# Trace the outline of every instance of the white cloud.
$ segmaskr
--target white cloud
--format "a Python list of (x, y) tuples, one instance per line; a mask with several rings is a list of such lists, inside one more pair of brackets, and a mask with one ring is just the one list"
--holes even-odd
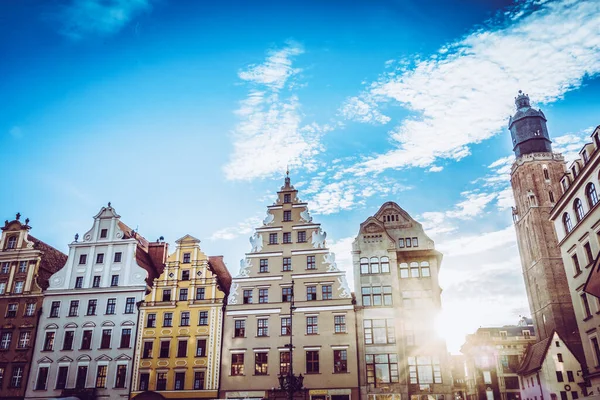
[(446, 217), (446, 213), (442, 212), (423, 212), (418, 218), (424, 229), (427, 234), (433, 237), (443, 234), (452, 232), (456, 230), (457, 226), (450, 222)]
[[(477, 30), (458, 41), (443, 47), (446, 51), (383, 75), (364, 92), (358, 96), (363, 107), (357, 117), (360, 122), (367, 115), (374, 115), (377, 111), (376, 105), (392, 101), (414, 113), (412, 117), (404, 119), (390, 133), (396, 148), (361, 163), (352, 170), (357, 173), (380, 172), (389, 168), (426, 167), (441, 159), (459, 160), (470, 153), (469, 145), (480, 142), (504, 130), (510, 114), (514, 112), (513, 99), (518, 89), (526, 89), (532, 99), (540, 103), (549, 103), (561, 98), (568, 91), (579, 87), (584, 77), (594, 76), (600, 72), (600, 35), (594, 34), (600, 22), (600, 1), (550, 1), (531, 8), (532, 2), (527, 2), (508, 13), (508, 23), (498, 23), (494, 27)], [(356, 98), (351, 98), (343, 108), (354, 103)], [(374, 110), (363, 109), (365, 105), (373, 105)]]
[(392, 119), (377, 110), (376, 105), (372, 103), (370, 104), (364, 100), (357, 97), (352, 97), (346, 101), (340, 110), (340, 114), (345, 118), (365, 123), (373, 123), (386, 124)]
[(288, 46), (282, 49), (270, 52), (266, 60), (263, 64), (255, 64), (248, 66), (248, 68), (239, 72), (239, 77), (243, 80), (258, 84), (264, 85), (274, 90), (279, 90), (283, 88), (287, 80), (302, 70), (298, 68), (292, 68), (292, 57), (302, 54), (303, 50), (301, 46), (291, 42)]
[(443, 253), (447, 256), (453, 256), (473, 254), (486, 252), (486, 251), (511, 244), (516, 245), (516, 235), (514, 226), (509, 226), (501, 230), (489, 232), (481, 234), (471, 235), (451, 239), (440, 242), (437, 247)]
[(440, 172), (445, 168), (442, 166), (438, 166), (434, 165), (429, 168), (429, 172)]
[(455, 209), (450, 211), (446, 212), (446, 216), (451, 218), (466, 219), (471, 219), (481, 214), (490, 202), (496, 198), (496, 193), (486, 193), (464, 192), (462, 194), (466, 199), (456, 204)]
[(565, 157), (565, 161), (569, 164), (576, 159), (580, 158), (579, 152), (587, 142), (591, 142), (590, 136), (594, 129), (594, 127), (590, 127), (579, 132), (572, 133), (568, 133), (564, 135), (553, 138), (553, 151), (560, 153)]
[(242, 235), (247, 235), (253, 233), (255, 228), (261, 226), (262, 219), (258, 216), (254, 216), (246, 219), (242, 221), (236, 226), (228, 227), (218, 230), (211, 235), (209, 239), (212, 240), (231, 240), (236, 238)]
[(355, 238), (353, 237), (347, 237), (336, 241), (332, 241), (328, 246), (331, 252), (335, 253), (336, 257), (336, 264), (340, 270), (346, 271), (346, 276), (350, 289), (354, 292), (354, 277), (353, 273), (352, 252), (352, 244)]
[(64, 6), (57, 17), (62, 25), (60, 33), (74, 40), (79, 40), (89, 35), (108, 36), (117, 33), (134, 18), (141, 13), (151, 9), (151, 0), (72, 0), (69, 5)]

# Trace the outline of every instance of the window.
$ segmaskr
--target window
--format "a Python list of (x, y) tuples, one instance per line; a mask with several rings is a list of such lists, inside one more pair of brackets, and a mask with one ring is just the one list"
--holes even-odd
[(191, 253), (184, 253), (183, 256), (183, 263), (190, 263), (191, 261)]
[(283, 221), (286, 222), (292, 221), (292, 215), (290, 210), (285, 210), (287, 211), (283, 211)]
[(73, 350), (74, 335), (75, 331), (65, 331), (65, 334), (63, 340), (63, 345), (62, 350)]
[(88, 367), (86, 366), (78, 366), (77, 374), (76, 379), (76, 388), (81, 389), (85, 388), (86, 384)]
[(316, 286), (308, 286), (306, 287), (307, 293), (307, 301), (312, 301), (317, 300), (317, 295)]
[(582, 292), (580, 295), (581, 301), (585, 316), (586, 319), (591, 317), (592, 316), (590, 306), (587, 298), (586, 293)]
[(390, 272), (389, 265), (389, 258), (387, 257), (381, 257), (380, 261), (381, 263), (381, 272), (384, 273), (388, 273)]
[(282, 317), (281, 320), (281, 326), (280, 335), (285, 336), (289, 336), (291, 333), (291, 318), (289, 317)]
[(260, 259), (259, 270), (259, 272), (263, 273), (268, 272), (268, 259)]
[(132, 314), (134, 313), (135, 305), (135, 298), (133, 297), (130, 297), (126, 298), (126, 301), (124, 313), (127, 314)]
[(564, 382), (563, 373), (560, 371), (556, 371), (556, 377), (558, 382)]
[(581, 200), (577, 198), (574, 202), (574, 209), (576, 217), (576, 219), (578, 222), (582, 220), (583, 219), (585, 214), (583, 208), (583, 206)]
[(59, 366), (58, 371), (56, 383), (56, 389), (65, 389), (66, 387), (67, 380), (68, 374), (68, 368), (70, 367), (64, 366)]
[(31, 332), (27, 331), (25, 332), (21, 332), (19, 336), (18, 347), (22, 349), (27, 348), (29, 347), (31, 338)]
[(112, 329), (103, 329), (102, 331), (100, 348), (103, 349), (109, 349), (111, 344)]
[(132, 330), (129, 328), (123, 328), (121, 332), (121, 336), (119, 348), (130, 348), (131, 336)]
[(68, 316), (71, 317), (75, 317), (78, 315), (78, 311), (79, 301), (77, 300), (71, 300), (69, 310)]
[(362, 287), (361, 290), (362, 298), (362, 302), (363, 306), (367, 307), (372, 305), (371, 296), (371, 287)]
[(118, 286), (119, 279), (119, 275), (112, 275), (111, 278), (111, 286)]
[(207, 355), (206, 352), (206, 339), (197, 339), (196, 356), (197, 357), (204, 357)]
[(203, 326), (208, 325), (208, 311), (200, 311), (199, 314), (199, 322), (198, 324), (199, 326)]
[(256, 352), (255, 355), (255, 375), (267, 375), (268, 373), (268, 353), (266, 352)]
[(106, 314), (109, 315), (115, 314), (116, 308), (116, 298), (111, 298), (107, 300)]
[(143, 344), (143, 348), (142, 357), (143, 359), (152, 358), (153, 342), (151, 341), (145, 341)]
[(242, 353), (231, 354), (231, 375), (234, 376), (244, 375), (244, 354)]
[(169, 289), (164, 289), (162, 292), (162, 301), (171, 301), (171, 290)]
[(419, 267), (419, 263), (417, 262), (411, 262), (410, 265), (410, 274), (411, 278), (418, 278), (420, 275)]
[(156, 327), (156, 314), (154, 313), (150, 313), (152, 314), (148, 314), (147, 320), (146, 327), (152, 328)]
[(161, 373), (157, 373), (157, 377), (156, 390), (158, 391), (162, 391), (166, 390), (167, 378), (167, 373), (165, 372), (159, 372)]
[(292, 288), (290, 287), (283, 287), (282, 290), (282, 302), (291, 302), (292, 298)]
[(20, 294), (23, 293), (24, 283), (23, 281), (16, 281), (14, 285), (14, 291), (12, 291), (16, 294)]
[(54, 348), (55, 332), (46, 332), (44, 342), (43, 350), (46, 351), (53, 351)]
[(205, 371), (195, 371), (194, 374), (194, 380), (193, 389), (196, 390), (200, 390), (204, 389), (205, 375)]
[(363, 324), (364, 328), (365, 344), (392, 344), (396, 342), (395, 329), (394, 321), (390, 319), (377, 319), (373, 320), (364, 320)]
[(591, 182), (587, 184), (585, 192), (589, 208), (591, 209), (593, 207), (598, 203), (598, 198), (594, 183), (593, 185)]
[(284, 257), (283, 260), (283, 271), (292, 271), (292, 266), (291, 257)]
[(113, 260), (114, 263), (118, 263), (122, 261), (122, 252), (115, 252)]
[(190, 271), (188, 270), (182, 270), (182, 274), (181, 279), (183, 281), (189, 281), (190, 277)]
[(187, 301), (188, 297), (188, 289), (186, 288), (181, 288), (179, 292), (179, 301)]
[(323, 285), (322, 288), (322, 300), (330, 300), (333, 298), (332, 293), (332, 285)]
[(380, 272), (379, 265), (379, 259), (376, 257), (371, 257), (370, 262), (370, 273), (374, 274), (378, 274)]
[(365, 257), (364, 257), (360, 259), (360, 268), (361, 274), (369, 274), (369, 259)]
[(100, 238), (106, 238), (107, 236), (108, 229), (101, 229), (100, 236)]
[(548, 170), (544, 165), (543, 172), (543, 173), (545, 180), (549, 180), (550, 179), (548, 171)]
[(2, 265), (0, 272), (3, 274), (9, 274), (10, 266), (9, 262), (3, 262)]
[(305, 243), (307, 241), (306, 238), (306, 231), (298, 231), (297, 236), (297, 241), (300, 243)]
[(243, 304), (251, 304), (253, 303), (253, 299), (252, 297), (253, 291), (251, 290), (243, 290)]
[(76, 277), (75, 286), (76, 290), (78, 288), (82, 288), (83, 284), (83, 277)]
[(205, 298), (205, 288), (203, 287), (199, 287), (197, 288), (196, 289), (196, 300), (204, 300)]
[(9, 318), (11, 318), (16, 317), (18, 309), (18, 304), (16, 303), (9, 303), (7, 307), (6, 317)]
[(404, 238), (399, 238), (398, 241), (398, 246), (399, 248), (403, 248), (405, 247)]
[(403, 279), (409, 278), (409, 268), (407, 263), (401, 263), (399, 266), (400, 278)]
[(558, 352), (557, 357), (558, 362), (563, 362), (563, 358), (561, 353), (559, 353)]
[(159, 358), (168, 358), (169, 356), (170, 343), (168, 340), (164, 340), (160, 342), (160, 345)]
[(0, 336), (0, 349), (6, 350), (10, 348), (10, 344), (12, 339), (12, 333), (10, 332), (2, 332)]
[(412, 240), (412, 246), (414, 247), (418, 247), (418, 239), (417, 237), (413, 237)]
[(284, 232), (283, 235), (283, 243), (286, 244), (292, 243), (292, 239), (291, 232)]
[(163, 316), (163, 327), (172, 327), (172, 323), (173, 315), (170, 311), (169, 313), (164, 313)]
[(578, 393), (577, 391), (573, 391), (571, 392), (572, 396), (572, 399), (574, 400), (578, 399)]
[(2, 388), (2, 386), (4, 379), (5, 368), (4, 367), (0, 367), (0, 388)]
[(411, 238), (405, 238), (405, 244), (407, 248), (408, 248), (412, 247), (412, 243)]
[(95, 288), (98, 288), (100, 285), (101, 277), (99, 276), (94, 276), (93, 279), (93, 285), (91, 285)]
[(13, 236), (9, 238), (8, 239), (6, 248), (9, 249), (15, 249), (16, 247), (17, 237), (15, 236)]
[(263, 337), (268, 336), (268, 319), (264, 319), (260, 318), (262, 319), (257, 319), (257, 336), (259, 337)]
[(347, 350), (334, 350), (334, 373), (344, 373), (348, 372), (347, 367)]
[(234, 337), (245, 337), (245, 329), (246, 321), (244, 320), (235, 320), (234, 323)]
[(291, 194), (284, 194), (284, 203), (290, 203), (291, 201)]
[(386, 306), (391, 306), (392, 304), (392, 290), (391, 286), (384, 286), (382, 287), (383, 291), (383, 305)]
[(95, 387), (98, 388), (105, 388), (106, 386), (107, 368), (109, 367), (106, 365), (98, 365), (97, 370), (96, 384)]
[(337, 333), (346, 333), (346, 320), (345, 315), (334, 315), (334, 332)]
[(4, 294), (6, 291), (6, 282), (0, 282), (0, 294)]
[(309, 316), (307, 317), (306, 318), (306, 333), (309, 334), (318, 334), (318, 317), (316, 316)]
[(290, 352), (288, 351), (281, 351), (280, 353), (279, 351), (280, 359), (280, 374), (282, 375), (286, 375), (289, 373), (290, 363)]
[(312, 269), (316, 269), (316, 257), (314, 256), (307, 256), (307, 269), (311, 270)]
[(319, 373), (319, 351), (306, 351), (306, 372), (307, 374), (312, 373)]
[(22, 383), (24, 368), (20, 366), (16, 366), (12, 368), (12, 374), (10, 386), (12, 388), (20, 388), (22, 384)]
[(277, 237), (277, 233), (270, 233), (269, 236), (269, 243), (270, 245), (279, 243), (278, 242)]
[(27, 261), (20, 261), (19, 264), (18, 273), (26, 273), (27, 271)]
[(79, 264), (82, 265), (83, 265), (87, 263), (87, 254), (81, 254), (79, 257)]
[(81, 349), (84, 350), (90, 350), (91, 348), (93, 331), (91, 330), (84, 330), (83, 332), (81, 345)]
[(552, 191), (548, 191), (550, 192), (548, 193), (550, 202), (553, 203), (555, 202), (554, 196)]
[(569, 214), (565, 212), (562, 217), (563, 225), (566, 234), (570, 233), (572, 229), (572, 225), (571, 220)]
[(187, 355), (187, 339), (185, 340), (179, 340), (178, 342), (177, 353), (177, 357), (186, 357)]
[(117, 366), (117, 370), (115, 382), (115, 387), (118, 388), (125, 388), (126, 379), (127, 371), (127, 365), (121, 364)]
[(574, 382), (574, 376), (573, 371), (567, 371), (567, 377), (569, 382)]
[(102, 253), (98, 253), (96, 257), (96, 263), (98, 264), (102, 264), (104, 261), (104, 254)]
[(422, 356), (416, 357), (408, 357), (410, 384), (423, 384), (442, 383), (442, 378), (440, 365), (438, 357)]
[(586, 254), (587, 260), (587, 265), (590, 265), (592, 262), (593, 264), (594, 259), (590, 244), (589, 242), (588, 242), (583, 245)]
[(142, 391), (147, 391), (149, 387), (149, 377), (150, 379), (149, 373), (141, 373), (140, 376), (139, 390)]
[(190, 324), (190, 313), (187, 311), (183, 312), (181, 312), (180, 317), (180, 326), (189, 326)]
[(491, 372), (489, 371), (483, 371), (483, 376), (484, 384), (492, 384)]
[(259, 303), (268, 303), (268, 289), (259, 289)]

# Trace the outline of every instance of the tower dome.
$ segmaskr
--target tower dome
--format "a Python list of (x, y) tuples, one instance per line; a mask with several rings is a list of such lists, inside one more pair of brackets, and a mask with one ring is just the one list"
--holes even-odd
[(518, 157), (525, 154), (545, 152), (552, 152), (551, 143), (546, 124), (546, 119), (544, 113), (531, 107), (530, 100), (528, 95), (519, 90), (518, 96), (514, 99), (517, 111), (514, 115), (510, 117), (509, 124), (513, 146), (513, 150), (517, 158)]

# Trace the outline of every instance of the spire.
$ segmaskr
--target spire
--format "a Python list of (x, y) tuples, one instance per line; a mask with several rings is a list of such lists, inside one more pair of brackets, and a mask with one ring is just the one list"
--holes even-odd
[(287, 166), (286, 171), (286, 175), (284, 183), (284, 189), (290, 189), (291, 187), (290, 179), (289, 174), (289, 166)]
[(520, 89), (518, 92), (518, 96), (516, 97), (515, 98), (515, 103), (517, 110), (528, 109), (526, 108), (531, 108), (530, 104), (530, 100), (528, 95), (523, 93)]

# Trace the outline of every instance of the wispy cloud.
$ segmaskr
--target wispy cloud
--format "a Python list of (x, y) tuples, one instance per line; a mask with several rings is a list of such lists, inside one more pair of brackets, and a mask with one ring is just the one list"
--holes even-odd
[(559, 99), (567, 92), (580, 86), (584, 78), (600, 73), (600, 35), (594, 34), (600, 22), (600, 3), (596, 1), (565, 1), (539, 2), (527, 1), (506, 14), (504, 19), (472, 33), (460, 40), (449, 44), (427, 59), (401, 63), (394, 71), (385, 73), (358, 96), (349, 99), (342, 109), (342, 115), (363, 122), (377, 122), (380, 106), (391, 102), (413, 112), (413, 116), (403, 120), (389, 133), (396, 148), (366, 160), (353, 168), (353, 172), (361, 174), (372, 172), (377, 173), (390, 168), (426, 167), (441, 159), (459, 160), (470, 154), (469, 145), (480, 142), (503, 130), (514, 107), (512, 100), (518, 89), (525, 89), (538, 103), (550, 103)]
[(438, 249), (447, 256), (454, 256), (481, 253), (500, 247), (506, 246), (512, 244), (516, 245), (516, 235), (514, 226), (509, 226), (501, 230), (473, 235), (464, 236), (440, 242), (438, 245)]
[(73, 40), (80, 40), (88, 36), (109, 36), (118, 32), (138, 15), (151, 9), (151, 4), (152, 0), (71, 0), (70, 4), (63, 7), (55, 17), (61, 25), (60, 33)]
[(255, 228), (261, 226), (262, 219), (258, 216), (254, 216), (246, 219), (234, 226), (223, 228), (215, 232), (210, 236), (209, 240), (232, 240), (242, 235), (247, 235), (253, 233)]

